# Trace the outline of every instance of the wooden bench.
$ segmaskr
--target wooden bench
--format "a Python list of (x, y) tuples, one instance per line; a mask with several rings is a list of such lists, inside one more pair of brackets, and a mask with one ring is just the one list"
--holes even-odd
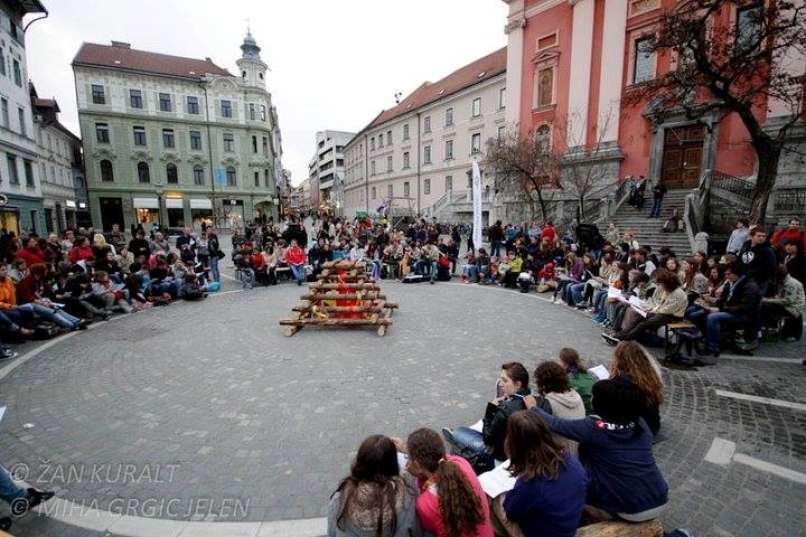
[(280, 278), (281, 275), (285, 275), (286, 279), (289, 280), (291, 279), (291, 268), (288, 266), (285, 266), (281, 267), (276, 267), (275, 270), (275, 276), (278, 282), (279, 282)]
[(663, 537), (663, 530), (661, 522), (656, 519), (650, 521), (639, 523), (633, 523), (618, 521), (613, 521), (603, 522), (585, 526), (577, 530), (576, 537)]
[(664, 338), (664, 353), (668, 355), (671, 346), (670, 341), (670, 335), (678, 330), (685, 329), (696, 328), (696, 325), (687, 320), (683, 319), (683, 320), (672, 322), (665, 325)]

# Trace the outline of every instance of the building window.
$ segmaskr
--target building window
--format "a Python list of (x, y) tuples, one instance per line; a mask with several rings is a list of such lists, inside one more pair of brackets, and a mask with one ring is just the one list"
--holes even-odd
[(264, 136), (263, 138), (262, 136), (262, 146), (263, 154), (264, 156), (268, 156), (268, 137)]
[(453, 140), (447, 140), (445, 143), (445, 160), (451, 160), (454, 158), (453, 149)]
[(148, 164), (145, 162), (139, 162), (137, 166), (138, 177), (140, 183), (150, 183), (150, 172)]
[(142, 91), (135, 89), (130, 89), (130, 108), (143, 109)]
[(134, 141), (134, 146), (147, 146), (146, 136), (146, 132), (144, 127), (138, 127), (133, 127)]
[(196, 165), (193, 169), (194, 184), (199, 186), (204, 185), (204, 170), (200, 165)]
[(392, 156), (387, 156), (387, 172), (392, 172), (393, 170), (393, 161)]
[(497, 139), (499, 142), (504, 138), (506, 130), (506, 127), (502, 125), (498, 127), (497, 132)]
[(98, 143), (106, 144), (110, 142), (108, 125), (105, 123), (96, 123), (95, 127), (96, 131), (96, 139)]
[(10, 128), (9, 122), (9, 118), (8, 101), (6, 98), (0, 98), (0, 111), (2, 115), (2, 125), (6, 128)]
[(650, 80), (654, 77), (654, 54), (653, 50), (654, 44), (654, 36), (648, 36), (635, 41), (635, 52), (633, 78), (633, 83), (637, 84), (643, 82)]
[(258, 147), (257, 136), (253, 135), (252, 138), (252, 143), (253, 153), (256, 154), (257, 154), (258, 150)]
[(481, 152), (481, 133), (474, 133), (471, 138), (471, 150), (472, 154), (476, 154)]
[(233, 134), (229, 133), (225, 133), (223, 136), (224, 150), (226, 152), (234, 152), (234, 139)]
[(171, 112), (171, 98), (170, 94), (164, 93), (159, 93), (159, 107), (160, 111), (165, 112)]
[(409, 126), (408, 124), (404, 124), (403, 127), (403, 140), (409, 140)]
[[(19, 62), (15, 59), (13, 62), (13, 68), (14, 82), (18, 87), (22, 87), (22, 79), (21, 70)], [(100, 103), (103, 104), (103, 102)]]
[(477, 117), (481, 115), (481, 99), (482, 98), (478, 97), (472, 101), (472, 117)]
[(387, 132), (387, 145), (391, 146), (392, 144), (392, 131), (390, 130), (388, 131)]
[(236, 172), (235, 168), (230, 166), (226, 170), (226, 180), (228, 186), (237, 186), (237, 181)]
[(548, 67), (543, 69), (539, 70), (538, 74), (537, 93), (537, 108), (553, 105), (554, 101), (553, 91), (554, 85), (554, 67)]
[(506, 88), (501, 88), (499, 91), (499, 109), (505, 109), (506, 107)]
[(199, 106), (198, 97), (194, 96), (187, 96), (187, 114), (199, 114)]
[(162, 133), (163, 143), (164, 148), (174, 148), (175, 146), (174, 131), (171, 129), (163, 129)]
[(269, 169), (264, 169), (264, 179), (265, 187), (268, 188), (270, 187), (270, 173)]
[(20, 126), (20, 132), (23, 136), (27, 136), (27, 127), (25, 117), (25, 112), (24, 108), (18, 107), (18, 118)]
[(0, 49), (0, 75), (5, 76), (7, 75), (6, 68), (5, 58), (5, 54), (4, 50), (1, 46)]
[(373, 199), (373, 200), (377, 198), (377, 191), (376, 187), (373, 186), (371, 189), (371, 199)]
[(735, 34), (736, 36), (736, 43), (740, 50), (744, 52), (750, 52), (760, 45), (760, 39), (762, 30), (763, 14), (761, 5), (751, 5), (737, 9)]
[(430, 133), (431, 131), (431, 120), (430, 116), (425, 116), (423, 120), (423, 132), (426, 133)]
[(373, 152), (375, 149), (375, 139), (373, 136), (370, 140), (370, 147)]
[(100, 160), (100, 166), (101, 178), (102, 182), (114, 182), (114, 174), (112, 162), (108, 160)]
[(92, 102), (95, 104), (105, 104), (105, 99), (104, 86), (92, 84), (91, 86)]
[(550, 140), (551, 130), (549, 125), (542, 125), (537, 129), (536, 134), (536, 141), (538, 146), (545, 152), (549, 150), (550, 144)]
[(408, 169), (410, 166), (410, 153), (408, 152), (404, 152), (403, 155), (403, 169)]
[(403, 193), (404, 197), (409, 197), (410, 195), (410, 184), (407, 180), (403, 185)]
[(24, 170), (26, 181), (26, 186), (29, 188), (35, 188), (35, 183), (33, 169), (32, 165), (32, 161), (25, 159), (23, 161), (24, 166)]
[(453, 126), (454, 122), (454, 118), (453, 113), (454, 111), (452, 107), (446, 110), (445, 115), (445, 126), (448, 127)]
[(255, 104), (253, 103), (249, 103), (249, 114), (250, 120), (256, 120), (256, 113)]
[(256, 187), (260, 187), (260, 173), (259, 171), (255, 171), (254, 174), (254, 186)]
[(221, 100), (221, 113), (222, 117), (228, 118), (232, 118), (232, 105), (231, 101), (227, 100)]
[(448, 192), (452, 191), (453, 184), (452, 181), (452, 176), (446, 176), (445, 179), (445, 191)]
[(427, 179), (424, 179), (424, 193), (425, 195), (429, 195), (431, 190), (431, 181), (428, 177)]
[(378, 148), (383, 148), (384, 146), (384, 137), (382, 133), (378, 135)]
[(202, 150), (202, 140), (200, 131), (190, 131), (190, 146), (191, 150), (198, 150), (198, 151)]
[(264, 105), (260, 105), (260, 119), (265, 122), (267, 118), (266, 113), (266, 106)]
[(393, 184), (389, 184), (387, 187), (387, 197), (391, 199), (394, 195), (394, 186)]
[(373, 177), (376, 173), (376, 169), (375, 162), (373, 159), (370, 164), (371, 171), (370, 172)]
[(426, 145), (423, 149), (424, 157), (424, 164), (431, 164), (431, 147), (430, 145)]
[(177, 166), (173, 163), (168, 163), (166, 166), (166, 176), (168, 184), (178, 184), (178, 173)]
[(19, 185), (19, 175), (16, 162), (16, 156), (7, 153), (7, 161), (9, 172), (9, 180), (10, 184)]

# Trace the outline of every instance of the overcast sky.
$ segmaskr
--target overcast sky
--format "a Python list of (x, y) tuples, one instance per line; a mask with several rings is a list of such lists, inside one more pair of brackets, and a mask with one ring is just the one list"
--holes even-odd
[(307, 164), (314, 151), (315, 131), (327, 129), (357, 132), (381, 110), (393, 106), (395, 92), (407, 94), (425, 80), (435, 81), (457, 68), (505, 45), (504, 26), (507, 6), (499, 0), (42, 0), (51, 15), (31, 26), (27, 36), (29, 73), (41, 97), (55, 97), (60, 104), (62, 122), (79, 135), (71, 61), (83, 41), (108, 44), (112, 40), (130, 42), (133, 48), (198, 58), (211, 57), (216, 64), (235, 72), (247, 21), (269, 67), (268, 86), (278, 111), (283, 136), (284, 166), (292, 172), (292, 180), (297, 185), (307, 174)]

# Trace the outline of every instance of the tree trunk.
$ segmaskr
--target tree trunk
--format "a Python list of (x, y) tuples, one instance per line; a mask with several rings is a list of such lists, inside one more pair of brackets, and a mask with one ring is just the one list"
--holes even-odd
[(750, 219), (751, 223), (763, 226), (765, 223), (767, 207), (770, 195), (776, 183), (778, 168), (782, 146), (774, 143), (763, 147), (756, 145), (756, 151), (758, 158), (758, 171), (756, 183), (751, 204), (750, 215)]
[(545, 201), (542, 195), (542, 192), (540, 188), (536, 188), (538, 199), (541, 209), (542, 217), (544, 221), (544, 223), (547, 218), (547, 210)]

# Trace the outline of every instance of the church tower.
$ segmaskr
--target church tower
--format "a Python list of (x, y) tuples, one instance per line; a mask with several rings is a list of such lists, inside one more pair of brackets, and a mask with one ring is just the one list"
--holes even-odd
[(268, 66), (261, 60), (260, 55), (261, 48), (257, 44), (249, 29), (241, 46), (242, 56), (236, 63), (239, 69), (242, 79), (247, 85), (259, 87), (265, 89), (265, 77)]

